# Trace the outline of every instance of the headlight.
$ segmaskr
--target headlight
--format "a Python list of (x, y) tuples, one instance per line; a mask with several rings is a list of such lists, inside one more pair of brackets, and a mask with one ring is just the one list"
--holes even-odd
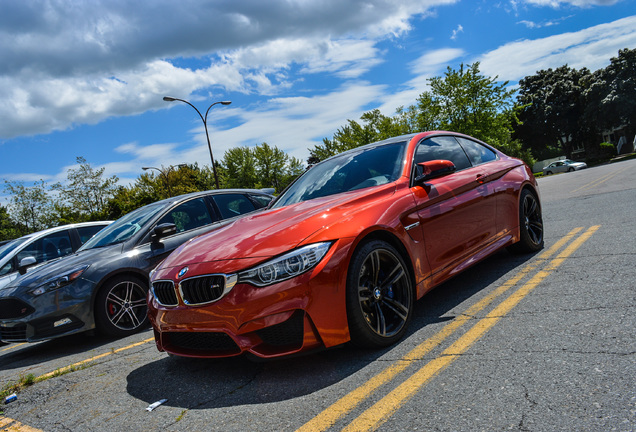
[(331, 246), (331, 242), (323, 242), (302, 247), (258, 266), (238, 273), (238, 283), (248, 283), (260, 287), (269, 285), (298, 276), (316, 266), (325, 255)]
[(81, 275), (90, 265), (82, 265), (84, 266), (77, 267), (72, 270), (55, 276), (49, 279), (34, 290), (32, 292), (33, 295), (38, 296), (50, 291), (54, 290), (69, 284), (81, 276)]

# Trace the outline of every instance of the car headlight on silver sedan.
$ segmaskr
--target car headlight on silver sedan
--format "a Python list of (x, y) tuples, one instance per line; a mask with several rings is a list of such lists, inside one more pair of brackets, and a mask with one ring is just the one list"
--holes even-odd
[(85, 265), (76, 267), (69, 271), (67, 271), (50, 278), (35, 289), (31, 292), (34, 296), (38, 296), (50, 291), (60, 288), (71, 283), (82, 275), (89, 265)]
[(317, 265), (326, 254), (331, 245), (331, 242), (322, 242), (305, 246), (273, 259), (253, 268), (238, 273), (238, 283), (248, 283), (256, 286), (261, 287), (277, 283), (297, 276), (308, 271)]

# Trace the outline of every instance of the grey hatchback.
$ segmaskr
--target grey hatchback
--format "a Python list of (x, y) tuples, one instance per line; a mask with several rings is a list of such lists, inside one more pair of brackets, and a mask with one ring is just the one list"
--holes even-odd
[(149, 283), (149, 272), (172, 251), (191, 238), (219, 227), (242, 215), (267, 206), (274, 196), (258, 190), (225, 189), (194, 193), (171, 198), (144, 206), (121, 217), (88, 241), (75, 253), (30, 271), (0, 290), (0, 340), (5, 342), (38, 341), (97, 328), (101, 333), (112, 336), (124, 336), (135, 332), (146, 326), (148, 321), (146, 299)]

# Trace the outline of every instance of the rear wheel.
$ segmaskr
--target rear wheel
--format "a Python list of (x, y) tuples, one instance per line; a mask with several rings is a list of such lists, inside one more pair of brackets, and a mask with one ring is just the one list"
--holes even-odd
[(396, 249), (384, 241), (374, 240), (361, 245), (355, 253), (350, 264), (347, 279), (347, 307), (349, 328), (352, 342), (357, 346), (377, 348), (388, 346), (399, 340), (404, 334), (413, 312), (414, 292), (412, 280), (404, 260)]
[(514, 252), (524, 253), (535, 252), (543, 248), (544, 244), (543, 229), (543, 223), (540, 203), (535, 195), (526, 188), (521, 192), (519, 213), (520, 223), (520, 241), (512, 245), (510, 249)]
[(131, 275), (116, 277), (105, 284), (98, 293), (95, 308), (95, 316), (96, 324), (100, 332), (106, 335), (120, 337), (132, 334), (147, 326), (148, 322), (148, 312), (146, 299), (148, 288), (147, 284), (139, 278)]
[(574, 168), (568, 168), (568, 172), (573, 172), (574, 170)]

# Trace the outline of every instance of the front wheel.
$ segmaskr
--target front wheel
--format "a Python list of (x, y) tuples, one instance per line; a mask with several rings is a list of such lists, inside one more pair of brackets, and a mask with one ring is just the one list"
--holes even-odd
[(378, 348), (388, 346), (399, 340), (404, 334), (413, 314), (414, 292), (413, 283), (404, 260), (398, 251), (388, 243), (378, 240), (372, 240), (360, 246), (353, 255), (347, 277), (347, 308), (349, 328), (352, 342), (356, 345), (362, 347)]
[(148, 288), (147, 284), (136, 276), (128, 275), (118, 277), (108, 282), (102, 287), (97, 296), (95, 308), (95, 316), (96, 324), (100, 332), (106, 335), (120, 337), (132, 334), (148, 325), (148, 312), (146, 299)]
[(540, 204), (536, 196), (531, 191), (524, 189), (521, 194), (520, 201), (519, 217), (520, 221), (520, 241), (511, 246), (511, 251), (519, 253), (526, 253), (535, 252), (543, 248), (544, 245), (542, 213)]

